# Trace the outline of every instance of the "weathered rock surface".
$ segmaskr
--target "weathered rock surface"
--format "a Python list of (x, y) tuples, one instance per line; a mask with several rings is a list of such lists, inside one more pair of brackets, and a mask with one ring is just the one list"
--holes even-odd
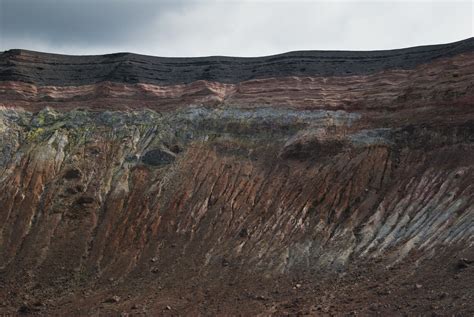
[(38, 311), (47, 313), (114, 314), (141, 309), (143, 313), (228, 314), (278, 313), (339, 314), (354, 312), (392, 314), (438, 312), (446, 314), (474, 312), (473, 300), (474, 207), (474, 47), (471, 39), (447, 45), (382, 52), (298, 52), (257, 59), (209, 58), (201, 59), (164, 59), (126, 54), (97, 57), (70, 57), (22, 51), (5, 52), (0, 58), (0, 225), (0, 304), (0, 312)]
[(93, 84), (104, 81), (124, 83), (145, 83), (163, 85), (186, 84), (201, 80), (225, 83), (237, 83), (251, 79), (294, 76), (326, 77), (331, 76), (364, 75), (380, 72), (389, 69), (410, 69), (442, 57), (450, 57), (465, 53), (472, 53), (474, 42), (473, 38), (449, 44), (416, 47), (412, 48), (386, 51), (300, 51), (265, 57), (249, 58), (222, 57), (184, 58), (168, 58), (122, 53), (99, 56), (70, 56), (42, 53), (24, 50), (12, 50), (4, 52), (0, 57), (0, 80), (26, 82), (44, 86), (72, 86)]

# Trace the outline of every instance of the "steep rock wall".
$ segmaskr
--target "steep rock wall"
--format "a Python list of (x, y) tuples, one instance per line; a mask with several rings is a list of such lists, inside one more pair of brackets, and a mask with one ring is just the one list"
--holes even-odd
[[(239, 273), (286, 276), (309, 270), (344, 271), (348, 266), (375, 259), (390, 268), (406, 261), (426, 261), (454, 250), (474, 250), (474, 71), (472, 39), (442, 46), (382, 52), (298, 52), (260, 59), (209, 58), (201, 59), (163, 59), (125, 54), (97, 57), (68, 57), (21, 51), (4, 52), (0, 58), (0, 280), (5, 290), (22, 290), (12, 295), (0, 294), (16, 303), (22, 295), (46, 290), (50, 298), (81, 287), (98, 287), (145, 276), (209, 276), (226, 268)], [(151, 67), (149, 78), (136, 68), (139, 62)], [(201, 67), (210, 68), (208, 76), (202, 75)], [(167, 73), (176, 69), (176, 77)]]
[[(398, 261), (415, 249), (428, 256), (437, 248), (458, 244), (472, 246), (474, 236), (472, 120), (457, 126), (438, 126), (356, 129), (359, 115), (342, 111), (303, 111), (264, 109), (255, 110), (209, 109), (199, 107), (163, 115), (151, 111), (94, 113), (83, 111), (61, 113), (46, 109), (36, 114), (3, 109), (2, 123), (12, 132), (4, 151), (1, 177), (2, 233), (1, 268), (19, 267), (34, 273), (34, 278), (53, 280), (62, 277), (62, 267), (66, 276), (85, 274), (118, 278), (157, 257), (156, 265), (167, 265), (177, 257), (192, 258), (195, 266), (219, 264), (224, 261), (236, 266), (284, 272), (298, 266), (340, 266), (353, 259), (390, 254), (390, 261)], [(172, 248), (179, 250), (178, 255), (167, 251)]]

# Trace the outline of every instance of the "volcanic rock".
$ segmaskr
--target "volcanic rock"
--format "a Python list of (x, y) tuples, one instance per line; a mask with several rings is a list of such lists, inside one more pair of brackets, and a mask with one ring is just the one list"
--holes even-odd
[(106, 303), (118, 303), (120, 301), (120, 297), (116, 295), (113, 296), (105, 300)]
[[(103, 305), (104, 297), (116, 301), (116, 294), (129, 294), (132, 302), (151, 316), (162, 313), (167, 302), (177, 315), (234, 315), (318, 313), (344, 314), (421, 315), (435, 311), (442, 315), (472, 315), (474, 286), (470, 260), (474, 255), (474, 38), (454, 43), (387, 51), (361, 52), (295, 52), (259, 58), (208, 57), (204, 58), (163, 58), (123, 53), (100, 56), (67, 56), (14, 49), (0, 54), (0, 302), (9, 303), (0, 308), (0, 314), (14, 315), (23, 304), (26, 313), (35, 308), (22, 303), (27, 296), (49, 303), (40, 310), (48, 315), (117, 315), (119, 305)], [(275, 294), (266, 301), (241, 294)], [(422, 281), (422, 290), (416, 291), (416, 281)], [(450, 293), (445, 297), (435, 296), (440, 292)], [(437, 292), (427, 297), (429, 289)]]
[(142, 162), (146, 164), (154, 166), (158, 166), (172, 163), (175, 159), (174, 155), (169, 152), (170, 151), (166, 151), (159, 149), (152, 149), (154, 150), (147, 151), (142, 158)]
[(81, 171), (78, 169), (70, 169), (64, 173), (64, 178), (69, 180), (73, 179), (77, 179), (81, 178)]

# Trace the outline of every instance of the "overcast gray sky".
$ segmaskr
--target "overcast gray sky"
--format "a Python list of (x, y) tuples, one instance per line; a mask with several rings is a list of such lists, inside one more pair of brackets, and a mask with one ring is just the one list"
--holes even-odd
[(241, 0), (176, 0), (172, 1), (144, 0), (0, 0), (0, 51), (16, 48), (71, 54), (100, 54), (125, 51), (151, 55), (170, 56), (206, 56), (211, 55), (256, 56), (275, 54), (295, 50), (363, 50), (386, 49), (451, 42), (474, 36), (473, 1), (454, 0), (438, 1), (421, 0), (416, 1), (398, 0), (361, 1)]

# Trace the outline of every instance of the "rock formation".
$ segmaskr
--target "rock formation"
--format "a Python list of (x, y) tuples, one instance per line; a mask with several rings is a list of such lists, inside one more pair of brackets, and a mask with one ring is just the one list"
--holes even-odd
[(207, 57), (203, 58), (161, 58), (124, 53), (100, 56), (66, 56), (19, 50), (2, 52), (0, 60), (0, 313), (21, 313), (97, 315), (156, 314), (348, 314), (473, 314), (474, 306), (474, 38), (454, 43), (387, 51), (359, 52), (296, 52), (260, 58)]

